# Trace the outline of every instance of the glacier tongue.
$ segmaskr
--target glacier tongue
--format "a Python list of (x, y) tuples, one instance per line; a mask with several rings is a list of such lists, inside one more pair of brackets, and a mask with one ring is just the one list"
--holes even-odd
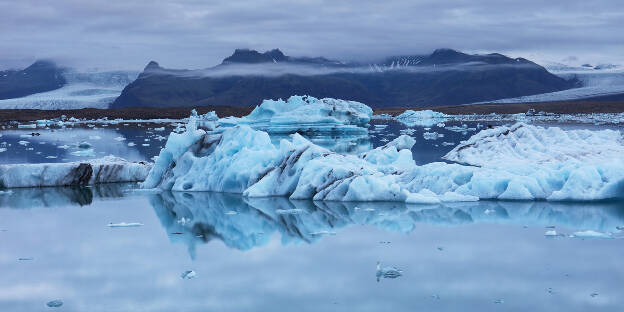
[(138, 162), (140, 163), (129, 162), (121, 158), (109, 156), (103, 158), (91, 160), (87, 162), (53, 163), (0, 165), (0, 189), (5, 188), (31, 187), (84, 185), (101, 183), (124, 182), (134, 182), (144, 180), (153, 165), (148, 163)]
[[(292, 199), (306, 199), (338, 201), (402, 201), (414, 203), (434, 203), (452, 201), (471, 201), (480, 199), (531, 200), (539, 199), (558, 200), (597, 200), (622, 197), (624, 193), (624, 162), (607, 162), (585, 163), (573, 157), (546, 159), (544, 164), (511, 163), (506, 166), (492, 167), (477, 167), (443, 163), (433, 163), (421, 166), (415, 165), (410, 149), (414, 140), (402, 135), (386, 145), (359, 155), (338, 154), (313, 144), (298, 134), (292, 135), (290, 140), (284, 139), (277, 144), (272, 144), (268, 134), (245, 125), (231, 127), (218, 134), (197, 130), (192, 119), (185, 134), (172, 134), (143, 187), (180, 191), (208, 191), (240, 193), (248, 197), (286, 196)], [(605, 142), (614, 137), (614, 133), (598, 134), (591, 132), (578, 134), (576, 139), (606, 135)], [(475, 136), (487, 136), (495, 131), (486, 131)], [(548, 155), (549, 146), (545, 145), (543, 154)], [(507, 130), (493, 129), (504, 134)]]

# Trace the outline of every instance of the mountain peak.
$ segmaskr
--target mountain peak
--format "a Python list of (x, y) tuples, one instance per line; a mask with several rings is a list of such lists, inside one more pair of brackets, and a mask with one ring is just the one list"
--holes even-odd
[(236, 49), (232, 55), (228, 57), (223, 60), (223, 64), (232, 63), (245, 63), (249, 64), (260, 63), (265, 63), (286, 61), (289, 58), (283, 54), (279, 49), (275, 49), (261, 53), (255, 50), (247, 49)]
[(149, 71), (154, 70), (161, 69), (161, 68), (157, 62), (152, 60), (152, 61), (149, 62), (144, 69), (144, 71)]

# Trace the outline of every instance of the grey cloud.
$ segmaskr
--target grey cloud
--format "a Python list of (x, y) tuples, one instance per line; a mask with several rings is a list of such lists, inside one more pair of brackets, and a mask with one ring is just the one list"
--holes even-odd
[(597, 0), (593, 1), (559, 0), (545, 2), (541, 0), (511, 1), (486, 0), (478, 1), (457, 0), (441, 1), (426, 0), (414, 1), (282, 1), (278, 0), (232, 1), (208, 1), (180, 0), (163, 3), (148, 0), (94, 1), (59, 0), (54, 2), (28, 0), (0, 2), (0, 37), (4, 45), (0, 53), (0, 67), (22, 66), (37, 58), (54, 58), (70, 65), (81, 67), (124, 68), (140, 69), (152, 58), (167, 67), (200, 68), (216, 65), (236, 48), (252, 48), (261, 50), (280, 48), (287, 54), (298, 56), (323, 56), (345, 60), (365, 60), (389, 55), (426, 53), (440, 47), (449, 47), (472, 52), (503, 52), (513, 56), (540, 57), (561, 60), (571, 55), (588, 62), (623, 62), (624, 38), (620, 33), (624, 26), (624, 10), (618, 0)]

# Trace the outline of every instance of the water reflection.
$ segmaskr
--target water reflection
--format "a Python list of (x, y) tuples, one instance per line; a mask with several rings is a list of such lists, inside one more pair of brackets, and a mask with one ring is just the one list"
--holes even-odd
[[(612, 231), (624, 223), (624, 204), (620, 202), (590, 203), (512, 202), (490, 201), (433, 205), (407, 205), (402, 203), (384, 202), (357, 203), (351, 202), (326, 202), (302, 200), (291, 200), (281, 197), (257, 198), (245, 198), (239, 195), (218, 193), (196, 193), (168, 192), (150, 195), (150, 202), (172, 242), (180, 242), (187, 245), (191, 258), (195, 255), (196, 244), (207, 243), (214, 239), (220, 240), (229, 247), (241, 250), (247, 250), (268, 244), (272, 235), (279, 235), (282, 244), (309, 244), (321, 239), (324, 235), (336, 233), (346, 226), (359, 225), (370, 225), (387, 231), (410, 233), (421, 223), (449, 226), (476, 223), (511, 224), (522, 226), (552, 226), (579, 230)], [(293, 208), (296, 213), (279, 213)]]
[(137, 186), (133, 183), (111, 183), (109, 184), (98, 184), (91, 186), (61, 187), (23, 188), (16, 188), (5, 191), (0, 196), (0, 207), (16, 208), (21, 209), (43, 207), (80, 206), (91, 205), (96, 198), (119, 198), (124, 196), (128, 190)]

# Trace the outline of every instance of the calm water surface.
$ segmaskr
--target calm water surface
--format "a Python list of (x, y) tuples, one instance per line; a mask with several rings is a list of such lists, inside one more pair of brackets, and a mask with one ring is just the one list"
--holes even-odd
[[(17, 189), (0, 195), (0, 311), (445, 311), (619, 311), (624, 305), (623, 234), (616, 229), (624, 224), (624, 202), (567, 203), (486, 201), (435, 205), (408, 205), (401, 203), (355, 203), (292, 201), (285, 198), (248, 199), (232, 194), (198, 193), (156, 193), (137, 191), (134, 183), (76, 188)], [(3, 129), (1, 140), (8, 148), (0, 154), (1, 163), (71, 161), (111, 154), (134, 160), (148, 160), (158, 153), (173, 126), (140, 125), (35, 130), (41, 135), (27, 137), (34, 129)], [(436, 126), (411, 128), (408, 132), (418, 140), (413, 155), (419, 164), (437, 161), (456, 144), (478, 131), (477, 123), (465, 123), (467, 131), (453, 131)], [(393, 121), (373, 121), (369, 138), (344, 138), (318, 137), (313, 139), (336, 151), (355, 153), (384, 144), (410, 128)], [(383, 266), (396, 266), (403, 271), (402, 277), (376, 279), (376, 264), (379, 260)], [(574, 232), (587, 230), (613, 233), (613, 239), (582, 239), (568, 237)], [(76, 143), (88, 141), (95, 155), (78, 156), (71, 153), (83, 150)], [(128, 228), (109, 228), (110, 222), (140, 222), (143, 226)], [(46, 302), (57, 299), (64, 301), (61, 308), (46, 308)], [(189, 269), (197, 273), (194, 279), (181, 279), (181, 274)], [(424, 132), (444, 134), (435, 140), (424, 140)], [(544, 232), (554, 229), (563, 236), (547, 238)], [(461, 122), (445, 124), (462, 127)], [(165, 126), (165, 131), (153, 130)]]

